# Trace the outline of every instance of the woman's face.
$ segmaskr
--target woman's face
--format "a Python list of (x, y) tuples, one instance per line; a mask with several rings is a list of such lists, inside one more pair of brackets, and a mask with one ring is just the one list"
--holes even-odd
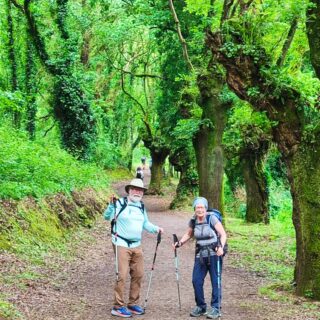
[(128, 196), (129, 200), (133, 202), (137, 202), (141, 201), (144, 193), (144, 190), (140, 188), (132, 187), (130, 187)]
[(203, 217), (206, 213), (206, 209), (204, 205), (202, 204), (197, 204), (195, 207), (195, 213), (197, 217)]

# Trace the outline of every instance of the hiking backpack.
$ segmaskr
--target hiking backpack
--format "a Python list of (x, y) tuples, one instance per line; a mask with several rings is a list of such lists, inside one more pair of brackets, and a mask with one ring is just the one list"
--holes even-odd
[[(217, 237), (218, 241), (219, 245), (220, 243), (220, 236), (214, 227), (211, 223), (211, 219), (212, 215), (215, 216), (222, 224), (223, 219), (221, 213), (216, 209), (208, 209), (207, 211), (206, 220), (207, 224), (209, 224), (211, 228), (215, 233)], [(194, 216), (191, 220), (191, 228), (194, 230), (196, 222), (196, 218)], [(223, 256), (228, 253), (228, 246), (227, 242), (226, 242), (223, 249), (224, 251), (224, 252)]]
[[(111, 234), (116, 236), (127, 242), (128, 246), (130, 247), (130, 245), (136, 241), (127, 240), (125, 237), (121, 236), (113, 230), (116, 224), (116, 221), (121, 213), (125, 210), (128, 205), (128, 198), (126, 197), (123, 198), (123, 203), (121, 203), (120, 199), (118, 199), (116, 200), (116, 204), (119, 203), (121, 208), (120, 209), (117, 215), (116, 213), (115, 216), (111, 221)], [(141, 200), (141, 205), (140, 209), (142, 213), (143, 214), (144, 214), (145, 206), (144, 208), (144, 204)]]

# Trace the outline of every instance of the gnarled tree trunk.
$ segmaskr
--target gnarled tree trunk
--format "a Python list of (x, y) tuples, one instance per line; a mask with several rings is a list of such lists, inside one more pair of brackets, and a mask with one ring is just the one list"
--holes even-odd
[(263, 160), (265, 152), (261, 150), (249, 150), (249, 151), (241, 156), (241, 160), (246, 191), (246, 204), (247, 202), (246, 211), (246, 216), (245, 218), (247, 222), (256, 223), (262, 222), (267, 224), (269, 221), (268, 201), (267, 182), (264, 171), (263, 166)]
[(198, 185), (198, 180), (196, 175), (196, 171), (193, 165), (195, 162), (194, 157), (194, 153), (191, 153), (192, 148), (188, 148), (188, 146), (183, 146), (183, 147), (175, 151), (173, 155), (172, 153), (169, 158), (170, 163), (173, 164), (175, 169), (180, 172), (180, 176), (178, 186), (177, 186), (175, 198), (173, 200), (170, 205), (170, 209), (180, 207), (186, 204), (190, 204), (191, 199), (193, 199), (196, 194), (197, 189)]
[(152, 161), (151, 172), (151, 178), (147, 193), (148, 194), (162, 194), (161, 185), (161, 183), (163, 179), (163, 169), (165, 161), (169, 153), (169, 149), (149, 149), (151, 154)]
[(226, 115), (227, 111), (230, 106), (221, 101), (220, 96), (224, 81), (221, 72), (215, 63), (211, 61), (206, 74), (201, 74), (198, 78), (198, 85), (201, 97), (199, 105), (203, 108), (202, 118), (203, 122), (193, 141), (196, 155), (199, 178), (199, 194), (207, 199), (210, 207), (216, 208), (223, 212), (223, 185), (224, 163), (222, 141), (223, 133), (227, 120)]
[(314, 131), (310, 134), (305, 134), (303, 125), (305, 121), (303, 110), (305, 105), (299, 92), (287, 85), (283, 85), (271, 77), (267, 78), (265, 70), (271, 68), (263, 48), (256, 48), (255, 52), (260, 54), (259, 58), (248, 55), (242, 48), (241, 38), (235, 36), (233, 40), (239, 50), (231, 54), (220, 50), (223, 45), (221, 33), (208, 33), (207, 41), (215, 57), (223, 64), (227, 71), (227, 81), (229, 86), (240, 98), (250, 102), (255, 109), (266, 112), (269, 119), (278, 123), (273, 129), (273, 136), (283, 157), (285, 163), (288, 169), (288, 176), (293, 202), (293, 220), (296, 232), (296, 253), (295, 280), (297, 284), (296, 290), (297, 294), (320, 299), (320, 209), (320, 164), (319, 160), (320, 149), (319, 140), (320, 136), (319, 131)]

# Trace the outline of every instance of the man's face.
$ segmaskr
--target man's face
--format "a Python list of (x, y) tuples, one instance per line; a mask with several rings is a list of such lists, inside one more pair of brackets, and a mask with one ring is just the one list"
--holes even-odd
[(138, 202), (141, 201), (142, 198), (144, 193), (144, 190), (140, 188), (134, 187), (130, 187), (129, 189), (129, 193), (128, 197), (130, 201), (134, 202)]

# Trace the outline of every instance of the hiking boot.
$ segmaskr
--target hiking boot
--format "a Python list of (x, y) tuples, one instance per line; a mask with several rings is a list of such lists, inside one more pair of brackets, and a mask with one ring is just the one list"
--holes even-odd
[(112, 315), (121, 317), (125, 318), (132, 317), (132, 313), (125, 307), (124, 306), (122, 307), (114, 307), (111, 312)]
[(190, 316), (193, 317), (198, 317), (202, 315), (205, 315), (206, 313), (206, 309), (204, 309), (198, 306), (194, 307), (190, 313)]
[(218, 309), (213, 307), (212, 308), (207, 314), (207, 318), (212, 319), (217, 319), (217, 318), (221, 317), (221, 315)]
[(145, 313), (144, 309), (141, 307), (137, 305), (132, 305), (134, 306), (128, 306), (129, 311), (133, 314), (137, 315), (141, 315)]

